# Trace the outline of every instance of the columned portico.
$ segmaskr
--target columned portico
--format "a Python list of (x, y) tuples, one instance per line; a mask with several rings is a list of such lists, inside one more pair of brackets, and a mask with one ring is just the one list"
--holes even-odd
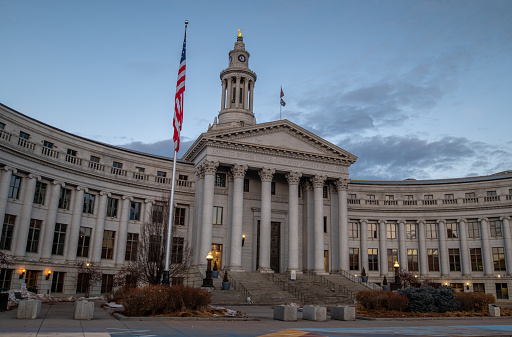
[(232, 198), (233, 205), (232, 209), (231, 234), (230, 265), (229, 269), (233, 271), (243, 271), (242, 266), (242, 236), (243, 214), (243, 193), (244, 179), (248, 166), (246, 165), (235, 165), (231, 170), (234, 179), (233, 190), (233, 200)]
[(291, 172), (285, 176), (287, 178), (289, 190), (288, 213), (288, 234), (289, 232), (288, 241), (288, 272), (299, 272), (299, 241), (298, 233), (299, 229), (298, 202), (299, 202), (298, 193), (299, 184), (302, 173), (298, 172)]
[(41, 177), (33, 174), (29, 174), (24, 180), (26, 183), (23, 196), (23, 205), (21, 210), (20, 221), (16, 231), (16, 243), (14, 251), (14, 259), (25, 257), (27, 241), (32, 215), (32, 209), (34, 197), (36, 186), (37, 181), (41, 181)]
[(214, 190), (215, 176), (216, 170), (220, 162), (207, 160), (203, 162), (204, 178), (202, 209), (202, 223), (200, 235), (201, 240), (200, 251), (198, 258), (199, 260), (199, 266), (206, 267), (206, 257), (212, 248), (212, 239), (213, 229), (212, 216), (213, 212)]
[(338, 231), (339, 239), (339, 264), (341, 270), (348, 271), (350, 267), (349, 264), (349, 248), (348, 225), (347, 195), (349, 179), (339, 178), (335, 183), (337, 188), (338, 194), (338, 210), (339, 232)]
[(276, 169), (264, 168), (259, 171), (259, 173), (261, 180), (261, 209), (260, 232), (259, 264), (259, 270), (262, 272), (266, 271), (271, 273), (270, 260), (270, 251), (271, 229), (271, 183)]
[(42, 238), (41, 256), (40, 260), (45, 262), (49, 262), (51, 260), (52, 246), (56, 220), (57, 216), (58, 206), (61, 187), (65, 187), (65, 183), (56, 180), (51, 183), (51, 188), (49, 201), (48, 206), (48, 211), (43, 233)]

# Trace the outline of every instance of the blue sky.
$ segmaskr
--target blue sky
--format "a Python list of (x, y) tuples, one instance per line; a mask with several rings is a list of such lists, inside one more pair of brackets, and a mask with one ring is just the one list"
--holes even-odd
[(220, 71), (227, 67), (228, 53), (234, 46), (238, 28), (242, 29), (246, 49), (251, 53), (250, 68), (257, 73), (254, 109), (258, 123), (279, 119), (279, 89), (282, 85), (287, 103), (282, 116), (310, 130), (359, 157), (349, 172), (352, 179), (425, 179), (484, 175), (512, 169), (512, 1), (390, 1), (180, 1), (162, 0), (56, 1), (0, 0), (0, 102), (29, 116), (72, 133), (98, 141), (162, 155), (172, 156), (171, 135), (173, 102), (185, 20), (189, 20), (187, 44), (187, 70), (182, 147), (182, 153), (200, 133), (205, 131), (220, 109)]

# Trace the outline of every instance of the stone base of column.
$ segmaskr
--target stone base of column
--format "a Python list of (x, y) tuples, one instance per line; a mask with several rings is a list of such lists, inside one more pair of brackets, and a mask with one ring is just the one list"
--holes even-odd
[(274, 273), (274, 271), (269, 267), (259, 267), (257, 271), (261, 273)]
[(228, 266), (228, 271), (233, 272), (245, 272), (245, 268), (244, 270), (241, 266), (230, 266), (229, 268)]
[(329, 275), (329, 273), (322, 269), (320, 270), (313, 270), (312, 272), (316, 275)]

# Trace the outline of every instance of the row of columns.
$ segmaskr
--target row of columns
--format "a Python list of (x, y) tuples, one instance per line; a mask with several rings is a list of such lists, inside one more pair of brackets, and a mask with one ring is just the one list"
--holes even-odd
[[(248, 77), (240, 75), (230, 76), (222, 80), (221, 110), (232, 108), (238, 108), (253, 111), (254, 91), (254, 81)], [(242, 79), (243, 81), (243, 97), (242, 104), (240, 104), (240, 88), (242, 88)], [(234, 86), (235, 90), (234, 105), (232, 102), (233, 84)]]
[[(30, 174), (25, 177), (23, 182), (22, 205), (19, 220), (14, 227), (13, 240), (13, 258), (18, 259), (24, 259), (26, 252), (27, 240), (32, 214), (34, 195), (37, 181), (41, 180), (41, 176)], [(50, 193), (48, 201), (48, 207), (45, 221), (40, 231), (39, 244), (40, 261), (45, 262), (51, 262), (54, 232), (57, 218), (59, 200), (62, 188), (66, 186), (64, 182), (56, 180), (50, 183)], [(84, 194), (88, 189), (82, 186), (76, 186), (71, 209), (71, 220), (67, 228), (64, 255), (68, 263), (76, 260), (78, 244), (83, 208)], [(99, 204), (97, 209), (96, 220), (93, 230), (92, 241), (89, 257), (92, 262), (100, 262), (107, 209), (108, 198), (112, 193), (102, 190), (99, 194)], [(114, 260), (117, 265), (122, 265), (125, 260), (128, 224), (130, 213), (130, 203), (134, 198), (126, 195), (121, 197), (120, 220), (116, 235)], [(18, 170), (7, 166), (1, 169), (3, 170), (0, 180), (0, 216), (2, 223), (5, 216), (9, 186), (12, 175)], [(144, 221), (150, 222), (150, 210), (154, 201), (148, 198), (145, 202), (147, 210), (144, 214)]]
[[(214, 193), (214, 179), (219, 162), (213, 161), (206, 161), (196, 167), (197, 185), (202, 192), (202, 204), (201, 227), (197, 229), (198, 237), (197, 243), (200, 249), (195, 261), (199, 265), (203, 266), (205, 259), (212, 247), (212, 235), (213, 231), (212, 216)], [(244, 178), (248, 168), (247, 165), (234, 165), (231, 169), (233, 180), (232, 200), (229, 242), (230, 249), (228, 269), (237, 271), (242, 270), (242, 259), (243, 197)], [(269, 168), (263, 168), (258, 172), (261, 180), (261, 201), (259, 259), (258, 263), (260, 271), (271, 271), (270, 260), (271, 224), (271, 183), (276, 170)], [(299, 272), (299, 201), (299, 185), (302, 173), (292, 171), (285, 175), (289, 186), (288, 217), (288, 271)], [(309, 267), (317, 273), (325, 273), (324, 266), (324, 237), (323, 188), (327, 177), (317, 175), (310, 179), (313, 186), (314, 200), (313, 206), (314, 210), (313, 233), (307, 238), (312, 244), (311, 250), (314, 262)], [(343, 233), (347, 233), (348, 226), (346, 192), (348, 180), (342, 178), (337, 182), (338, 190), (341, 194), (338, 207), (339, 211), (340, 226), (344, 228)], [(348, 245), (348, 238), (340, 232), (339, 239), (344, 244), (340, 244), (339, 253), (343, 262), (342, 268), (348, 269), (349, 252)]]
[[(461, 272), (463, 276), (469, 276), (472, 271), (470, 251), (468, 244), (467, 219), (457, 219), (459, 238), (459, 250), (461, 266)], [(485, 276), (491, 276), (494, 272), (494, 266), (492, 252), (492, 247), (490, 247), (489, 235), (490, 231), (488, 218), (479, 218), (480, 227), (483, 269)], [(447, 234), (446, 219), (436, 220), (437, 226), (438, 250), (440, 272), (442, 276), (446, 276), (450, 274), (449, 254), (447, 240)], [(429, 271), (428, 266), (428, 260), (426, 242), (426, 220), (418, 220), (418, 253), (419, 271), (420, 275), (428, 275)], [(388, 274), (387, 235), (387, 220), (378, 220), (379, 242), (379, 267), (381, 276)], [(500, 219), (503, 223), (503, 232), (505, 256), (507, 274), (512, 275), (512, 241), (510, 221), (510, 217), (501, 217)], [(406, 244), (406, 236), (405, 221), (401, 220), (398, 223), (398, 243), (399, 263), (402, 269), (408, 269), (408, 260)], [(360, 245), (361, 267), (368, 271), (368, 244), (367, 240), (368, 220), (363, 219), (359, 221), (360, 223)], [(348, 235), (340, 234), (340, 250), (342, 245), (342, 236), (349, 238)], [(346, 260), (341, 250), (340, 255), (341, 263)], [(344, 265), (342, 264), (340, 269), (347, 270)], [(342, 229), (340, 224), (340, 229), (348, 233)]]

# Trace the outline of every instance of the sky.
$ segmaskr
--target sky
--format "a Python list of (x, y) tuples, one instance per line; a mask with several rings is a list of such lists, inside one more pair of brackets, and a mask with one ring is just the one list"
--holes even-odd
[(239, 28), (250, 56), (249, 66), (258, 76), (255, 87), (254, 111), (258, 124), (279, 119), (279, 93), (282, 85), (286, 104), (281, 116), (309, 130), (358, 157), (348, 171), (352, 179), (392, 180), (453, 178), (491, 174), (512, 169), (512, 1), (488, 0), (441, 1), (421, 0), (248, 1), (98, 0), (0, 0), (0, 103), (38, 120), (79, 136), (140, 151), (172, 157), (172, 132), (173, 102), (184, 31), (184, 21), (189, 20), (187, 35), (187, 73), (180, 157), (217, 116), (221, 100), (220, 72), (228, 66), (228, 54), (235, 44)]

